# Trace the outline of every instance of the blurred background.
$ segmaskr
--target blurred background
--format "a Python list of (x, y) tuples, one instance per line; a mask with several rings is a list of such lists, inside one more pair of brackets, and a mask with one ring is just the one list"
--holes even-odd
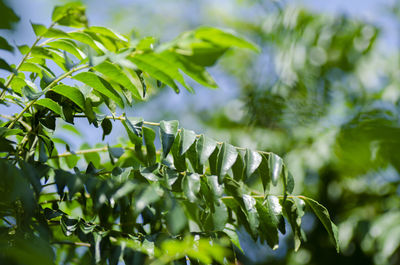
[[(148, 101), (137, 104), (126, 114), (143, 117), (147, 120), (178, 119), (181, 126), (239, 146), (275, 152), (283, 157), (294, 177), (296, 184), (295, 193), (312, 197), (328, 208), (332, 218), (338, 226), (341, 252), (337, 254), (321, 224), (315, 221), (314, 216), (305, 214), (303, 224), (308, 241), (295, 253), (290, 233), (282, 237), (280, 247), (273, 252), (268, 246), (253, 241), (245, 232), (240, 232), (241, 244), (249, 264), (400, 264), (400, 85), (400, 2), (385, 0), (329, 1), (205, 0), (201, 1), (179, 0), (85, 0), (90, 24), (106, 26), (137, 38), (154, 35), (160, 42), (171, 40), (182, 32), (203, 25), (207, 25), (231, 29), (258, 44), (262, 50), (260, 54), (239, 50), (229, 51), (221, 62), (210, 70), (220, 88), (214, 91), (197, 86), (194, 96), (183, 89), (179, 96), (168, 88), (150, 90)], [(52, 7), (68, 1), (42, 0), (13, 0), (6, 2), (21, 19), (12, 30), (1, 30), (1, 34), (19, 45), (32, 43), (35, 39), (29, 22), (49, 25)], [(87, 140), (90, 145), (101, 141), (101, 130), (94, 131), (83, 121), (80, 125), (81, 137), (66, 131), (58, 133), (72, 148), (78, 148)], [(104, 140), (114, 145), (124, 133), (122, 128), (117, 128)], [(10, 63), (18, 61), (21, 56), (16, 54), (0, 54)]]

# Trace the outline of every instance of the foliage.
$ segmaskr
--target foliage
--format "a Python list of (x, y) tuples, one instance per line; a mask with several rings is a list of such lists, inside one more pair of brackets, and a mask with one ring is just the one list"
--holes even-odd
[[(219, 109), (203, 113), (203, 122), (212, 128), (213, 133), (223, 135), (236, 145), (255, 143), (255, 148), (279, 153), (288, 163), (288, 168), (295, 173), (296, 186), (295, 191), (317, 199), (329, 209), (332, 217), (338, 224), (341, 254), (337, 254), (334, 249), (326, 244), (324, 226), (319, 224), (309, 227), (307, 232), (308, 240), (299, 253), (294, 253), (290, 248), (282, 253), (271, 252), (268, 247), (252, 240), (246, 241), (248, 254), (253, 249), (261, 248), (260, 252), (268, 254), (256, 257), (252, 262), (262, 264), (399, 264), (400, 238), (396, 228), (399, 223), (399, 159), (398, 154), (399, 104), (398, 51), (386, 47), (379, 27), (344, 15), (328, 16), (290, 5), (274, 5), (260, 2), (255, 8), (263, 11), (258, 19), (248, 21), (235, 17), (227, 19), (232, 27), (252, 35), (265, 53), (255, 59), (245, 54), (235, 54), (224, 59), (223, 65), (226, 70), (235, 76), (241, 85), (240, 101), (236, 100)], [(254, 1), (248, 1), (249, 7)]]
[[(285, 233), (285, 222), (289, 223), (293, 231), (296, 251), (306, 236), (300, 224), (306, 203), (322, 223), (338, 251), (337, 227), (331, 222), (327, 209), (313, 199), (293, 195), (294, 181), (282, 159), (273, 153), (237, 147), (179, 127), (178, 121), (147, 122), (140, 118), (128, 117), (123, 110), (145, 99), (161, 86), (168, 86), (178, 93), (181, 85), (192, 93), (194, 89), (186, 83), (182, 72), (200, 84), (213, 88), (216, 84), (205, 68), (213, 65), (225, 52), (234, 47), (259, 50), (254, 44), (240, 37), (216, 28), (202, 27), (182, 34), (170, 42), (158, 46), (154, 38), (130, 39), (107, 28), (88, 25), (84, 6), (74, 3), (56, 7), (53, 12), (52, 23), (49, 27), (31, 23), (37, 38), (31, 47), (24, 45), (17, 47), (24, 57), (17, 66), (3, 63), (1, 68), (11, 73), (1, 84), (1, 103), (9, 108), (18, 106), (22, 109), (13, 116), (1, 115), (3, 121), (0, 128), (1, 216), (0, 262), (7, 264), (87, 264), (117, 264), (121, 259), (127, 264), (179, 264), (188, 260), (192, 263), (232, 263), (241, 252), (235, 228), (242, 227), (256, 240), (267, 243), (273, 248), (278, 248), (280, 233)], [(63, 146), (53, 135), (59, 119), (73, 125), (76, 119), (85, 119), (96, 128), (102, 127), (103, 138), (112, 132), (113, 122), (121, 122), (126, 130), (127, 136), (124, 143), (114, 146), (100, 143), (93, 147), (85, 145), (82, 150), (72, 151), (67, 144), (65, 152), (59, 152)], [(157, 127), (162, 151), (156, 151)], [(0, 48), (10, 50), (11, 45), (4, 39)], [(75, 27), (71, 32), (57, 26)]]

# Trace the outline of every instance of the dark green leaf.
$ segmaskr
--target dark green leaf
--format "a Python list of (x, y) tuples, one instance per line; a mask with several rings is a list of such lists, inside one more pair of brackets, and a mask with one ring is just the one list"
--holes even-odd
[(168, 154), (173, 144), (178, 130), (179, 122), (175, 120), (171, 121), (161, 121), (160, 124), (160, 135), (163, 152), (163, 156), (166, 157)]
[(125, 120), (126, 124), (130, 131), (136, 135), (136, 136), (141, 137), (143, 137), (142, 136), (143, 118), (135, 118), (129, 117), (131, 118), (126, 117)]
[(212, 139), (207, 137), (203, 135), (201, 135), (196, 144), (196, 149), (199, 157), (199, 161), (200, 165), (204, 165), (206, 163), (210, 156), (214, 151), (217, 145), (217, 142)]
[(34, 105), (39, 105), (47, 108), (51, 110), (55, 113), (61, 116), (62, 115), (62, 111), (60, 105), (56, 103), (56, 102), (49, 98), (42, 98), (44, 99), (40, 99), (34, 103), (36, 104)]
[(62, 84), (61, 84), (52, 88), (50, 91), (54, 91), (54, 92), (63, 96), (69, 99), (73, 102), (79, 107), (83, 110), (85, 109), (85, 100), (83, 95), (80, 91), (80, 90), (74, 87), (69, 86)]
[(101, 124), (102, 130), (103, 128), (102, 140), (104, 140), (105, 136), (110, 134), (112, 130), (112, 124), (110, 120), (108, 119), (104, 119)]
[(245, 161), (246, 167), (246, 177), (249, 178), (257, 169), (261, 163), (262, 159), (262, 157), (258, 152), (250, 150), (251, 149), (246, 149)]
[(264, 237), (271, 248), (275, 250), (278, 246), (279, 242), (278, 230), (279, 220), (278, 216), (282, 214), (282, 208), (277, 197), (273, 196), (268, 196), (263, 203), (257, 201), (256, 207), (260, 218), (260, 229), (262, 233), (261, 237)]
[(4, 59), (0, 58), (0, 69), (2, 69), (12, 73), (15, 71), (13, 69)]
[(147, 127), (143, 127), (143, 136), (146, 147), (147, 153), (147, 158), (148, 166), (155, 164), (156, 160), (156, 149), (154, 143), (155, 138), (156, 134), (152, 129)]
[(195, 202), (197, 199), (197, 194), (199, 193), (200, 189), (200, 176), (196, 173), (191, 173), (184, 176), (182, 182), (182, 188), (187, 198), (188, 198), (190, 202)]
[(0, 36), (0, 49), (7, 50), (11, 52), (13, 52), (14, 49), (13, 46), (12, 46), (8, 43), (6, 39)]
[(196, 140), (196, 136), (195, 132), (190, 130), (186, 130), (182, 128), (181, 132), (180, 147), (180, 155), (183, 155), (192, 145), (195, 141)]
[(235, 147), (229, 144), (225, 143), (223, 143), (221, 148), (218, 154), (217, 170), (219, 178), (220, 183), (223, 179), (226, 174), (227, 174), (228, 170), (232, 167), (236, 160), (238, 155), (238, 153)]
[(320, 204), (316, 201), (310, 198), (302, 196), (298, 197), (302, 199), (307, 203), (324, 226), (328, 233), (336, 248), (337, 252), (339, 252), (338, 231), (338, 230), (335, 224), (330, 220), (330, 216), (328, 211), (324, 206)]

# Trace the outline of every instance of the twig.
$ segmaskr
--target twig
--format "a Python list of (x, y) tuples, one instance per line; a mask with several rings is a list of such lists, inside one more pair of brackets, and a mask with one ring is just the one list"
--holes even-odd
[[(43, 35), (39, 36), (38, 36), (35, 41), (30, 48), (16, 68), (15, 70), (18, 71), (23, 64), (30, 55), (33, 49), (36, 45), (43, 37)], [(3, 99), (4, 96), (6, 92), (6, 90), (9, 86), (16, 75), (15, 73), (12, 73), (10, 77), (5, 84), (3, 89), (0, 95), (0, 100)], [(49, 27), (47, 30), (49, 30), (54, 27), (57, 23), (55, 22), (53, 22)]]

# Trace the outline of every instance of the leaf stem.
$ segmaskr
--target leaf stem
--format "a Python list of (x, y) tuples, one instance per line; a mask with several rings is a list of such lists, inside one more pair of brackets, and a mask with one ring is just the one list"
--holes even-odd
[[(37, 36), (36, 40), (34, 42), (22, 59), (20, 63), (17, 66), (15, 70), (16, 70), (17, 73), (18, 71), (23, 64), (31, 54), (32, 50), (43, 37), (43, 35), (39, 35), (41, 36)], [(0, 94), (0, 99), (1, 101), (4, 97), (8, 87), (9, 87), (12, 81), (16, 75), (15, 73), (12, 73), (10, 77), (5, 84), (5, 85), (1, 93)], [(48, 30), (54, 27), (54, 26), (58, 23), (54, 22), (49, 26)]]
[(78, 246), (91, 247), (91, 244), (89, 243), (80, 242), (64, 241), (54, 241), (50, 243), (53, 244), (58, 244), (71, 245)]
[[(47, 86), (43, 89), (43, 93), (45, 93), (58, 83), (60, 81), (69, 76), (75, 72), (86, 68), (90, 66), (88, 65), (84, 65), (74, 68), (67, 72), (63, 74), (54, 80)], [(15, 124), (30, 107), (39, 99), (39, 97), (35, 99), (30, 101), (24, 108), (16, 117), (10, 124), (10, 125), (6, 128), (11, 129)]]

